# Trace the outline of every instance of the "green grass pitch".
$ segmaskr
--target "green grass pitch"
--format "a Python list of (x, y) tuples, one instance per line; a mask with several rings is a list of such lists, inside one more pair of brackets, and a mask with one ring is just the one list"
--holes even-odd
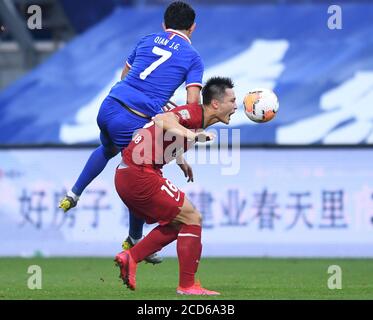
[[(373, 259), (297, 259), (223, 258), (202, 258), (197, 276), (204, 286), (212, 290), (220, 291), (222, 295), (218, 297), (201, 297), (200, 299), (301, 299), (373, 299)], [(118, 276), (119, 270), (110, 258), (0, 258), (0, 299), (121, 299), (128, 300), (191, 299), (186, 296), (177, 296), (175, 292), (178, 279), (178, 259), (168, 258), (160, 265), (139, 264), (137, 276), (137, 289), (133, 292), (124, 287)], [(27, 272), (29, 265), (37, 265), (41, 267), (42, 273), (42, 289), (30, 290), (27, 285), (30, 276)], [(342, 270), (342, 289), (329, 290), (327, 285), (330, 275), (327, 268), (331, 265), (339, 265)]]

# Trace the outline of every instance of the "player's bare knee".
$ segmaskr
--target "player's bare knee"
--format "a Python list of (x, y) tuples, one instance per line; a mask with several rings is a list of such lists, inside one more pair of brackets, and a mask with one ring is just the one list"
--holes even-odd
[(202, 217), (200, 213), (194, 208), (192, 207), (188, 207), (190, 208), (183, 208), (179, 214), (174, 220), (173, 223), (180, 223), (190, 225), (201, 225)]
[(193, 225), (201, 225), (202, 221), (202, 217), (200, 213), (196, 210), (194, 210), (193, 213), (191, 213), (188, 220), (186, 224)]
[(198, 225), (202, 225), (202, 216), (200, 212), (199, 211), (195, 211), (197, 223)]

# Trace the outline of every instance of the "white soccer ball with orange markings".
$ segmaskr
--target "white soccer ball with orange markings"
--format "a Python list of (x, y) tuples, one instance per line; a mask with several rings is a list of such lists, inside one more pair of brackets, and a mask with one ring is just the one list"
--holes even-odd
[(268, 89), (255, 89), (247, 93), (245, 97), (243, 102), (244, 108), (245, 113), (249, 119), (255, 122), (261, 123), (262, 122), (267, 122), (273, 119), (278, 111), (279, 105), (278, 99), (276, 95), (272, 90)]

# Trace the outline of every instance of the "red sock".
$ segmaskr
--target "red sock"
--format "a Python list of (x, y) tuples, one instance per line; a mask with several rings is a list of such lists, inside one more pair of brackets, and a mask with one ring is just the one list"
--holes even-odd
[(179, 232), (178, 230), (172, 227), (166, 225), (164, 226), (158, 226), (151, 231), (146, 237), (139, 242), (132, 248), (129, 250), (133, 259), (137, 262), (144, 260), (148, 256), (160, 250), (167, 245), (176, 239)]
[(195, 274), (197, 271), (202, 249), (201, 238), (201, 226), (197, 225), (183, 225), (179, 232), (177, 239), (177, 251), (179, 263), (179, 286), (185, 288), (192, 286), (195, 282)]

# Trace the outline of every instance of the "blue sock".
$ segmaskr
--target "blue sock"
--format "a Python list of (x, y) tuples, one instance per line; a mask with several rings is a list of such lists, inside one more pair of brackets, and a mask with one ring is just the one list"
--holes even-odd
[(86, 164), (78, 179), (72, 189), (72, 193), (73, 191), (79, 197), (84, 190), (92, 181), (94, 179), (101, 173), (107, 164), (109, 160), (118, 154), (119, 150), (112, 148), (106, 148), (102, 145), (97, 148), (97, 149), (93, 151)]
[[(107, 148), (102, 145), (93, 151), (84, 168), (75, 184), (71, 190), (79, 197), (84, 190), (92, 181), (95, 178), (99, 175), (106, 166), (109, 160), (116, 155), (119, 151)], [(143, 228), (144, 220), (137, 217), (130, 213), (129, 216), (129, 235), (134, 239), (140, 239), (143, 234)]]
[(137, 239), (135, 240), (142, 238), (143, 232), (143, 230), (144, 220), (137, 217), (133, 214), (130, 211), (129, 216), (129, 236), (133, 239)]

